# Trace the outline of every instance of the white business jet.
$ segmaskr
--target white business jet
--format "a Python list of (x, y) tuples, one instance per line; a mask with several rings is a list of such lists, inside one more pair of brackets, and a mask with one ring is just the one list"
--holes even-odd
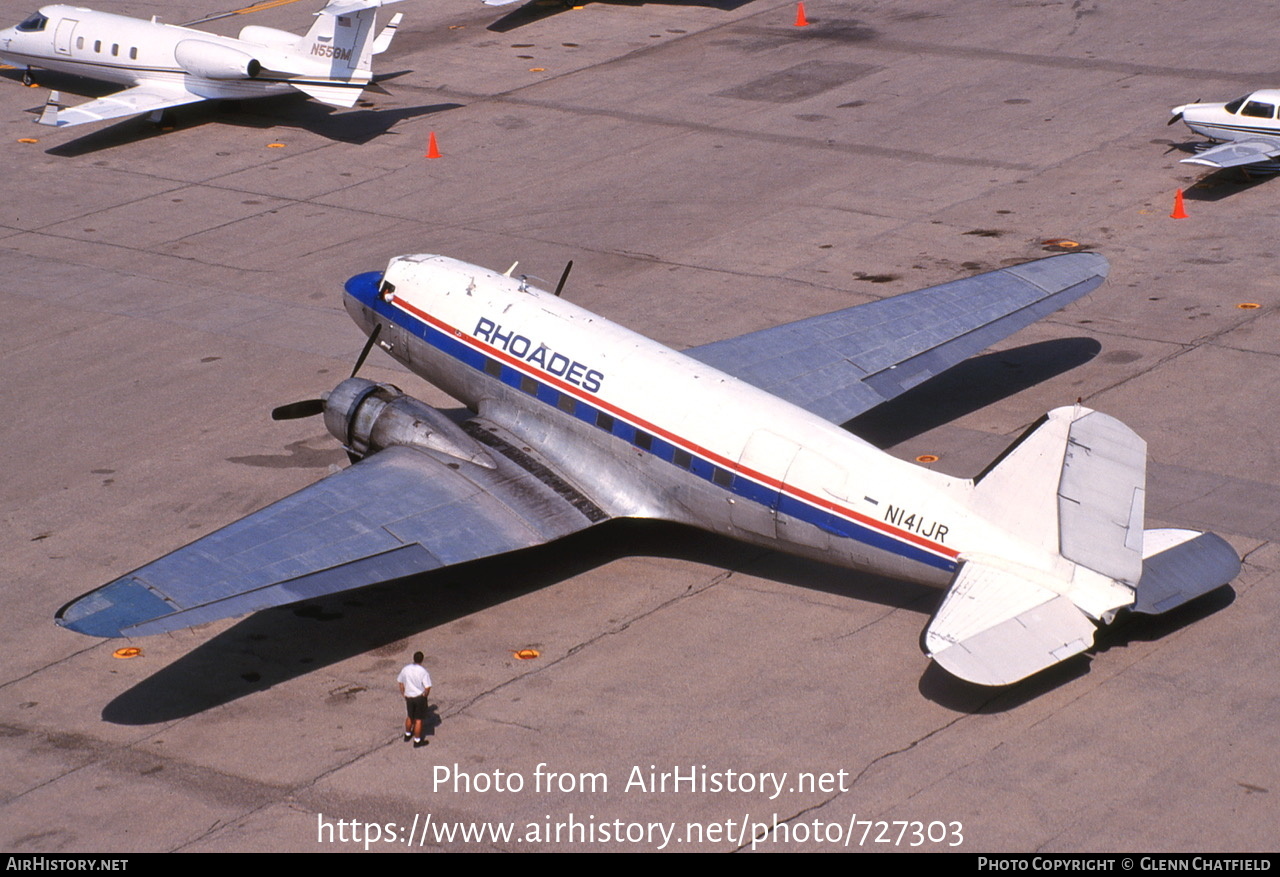
[(124, 91), (68, 109), (61, 108), (59, 93), (52, 92), (38, 123), (61, 127), (149, 113), (157, 122), (165, 109), (207, 100), (256, 98), (299, 91), (332, 106), (352, 107), (372, 81), (371, 57), (386, 50), (402, 17), (398, 13), (375, 38), (377, 7), (398, 0), (330, 0), (305, 36), (258, 25), (244, 26), (237, 39), (179, 26), (64, 5), (45, 6), (19, 24), (0, 32), (0, 58), (26, 70), (41, 68), (129, 86)]
[(396, 257), (385, 271), (357, 275), (346, 283), (345, 307), (369, 337), (356, 371), (375, 342), (399, 361), (467, 405), (474, 415), (460, 423), (395, 388), (352, 376), (323, 397), (276, 408), (277, 420), (319, 414), (356, 464), (65, 605), (56, 617), (63, 627), (94, 636), (130, 636), (168, 631), (546, 543), (615, 517), (671, 520), (838, 565), (948, 589), (922, 641), (935, 661), (954, 675), (984, 685), (1010, 684), (1092, 646), (1095, 630), (1125, 611), (1161, 613), (1234, 579), (1241, 565), (1233, 549), (1218, 536), (1187, 530), (1144, 530), (1145, 442), (1116, 419), (1077, 405), (1049, 412), (974, 480), (951, 477), (893, 458), (838, 425), (931, 377), (1096, 288), (1108, 265), (1095, 254), (1070, 254), (1023, 264), (677, 353), (515, 277), (433, 254)]
[(1222, 143), (1181, 161), (1217, 168), (1227, 168), (1275, 161), (1280, 155), (1280, 120), (1277, 116), (1277, 109), (1280, 105), (1280, 89), (1264, 89), (1226, 103), (1192, 103), (1173, 108), (1169, 125), (1181, 119), (1193, 132)]

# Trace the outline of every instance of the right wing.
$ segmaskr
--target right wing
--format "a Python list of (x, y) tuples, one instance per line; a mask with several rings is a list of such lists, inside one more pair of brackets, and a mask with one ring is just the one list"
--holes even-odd
[(845, 422), (927, 380), (1093, 290), (1105, 279), (1109, 266), (1102, 256), (1091, 253), (1075, 253), (1037, 260), (685, 350), (685, 354), (837, 423)]
[(385, 449), (284, 499), (64, 605), (57, 615), (59, 625), (90, 636), (131, 636), (165, 632), (542, 544), (605, 521), (609, 516), (546, 467), (487, 430), (471, 428), (472, 436), (489, 447), (488, 460), (480, 463), (400, 445)]
[(1259, 136), (1254, 138), (1229, 142), (1210, 148), (1191, 157), (1181, 159), (1182, 163), (1192, 163), (1217, 168), (1228, 168), (1270, 161), (1280, 156), (1280, 139)]
[(178, 84), (165, 84), (150, 82), (68, 109), (61, 108), (59, 91), (51, 92), (45, 109), (37, 120), (39, 124), (57, 127), (66, 127), (147, 113), (202, 101), (207, 99), (191, 92)]

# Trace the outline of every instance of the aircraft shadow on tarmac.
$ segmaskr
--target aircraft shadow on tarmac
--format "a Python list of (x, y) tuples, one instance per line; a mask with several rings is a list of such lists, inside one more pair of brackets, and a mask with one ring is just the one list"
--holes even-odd
[(548, 18), (589, 2), (606, 3), (610, 5), (633, 6), (642, 6), (650, 4), (665, 5), (700, 6), (728, 11), (736, 10), (751, 0), (530, 0), (486, 27), (491, 31), (502, 33)]
[[(1217, 202), (1268, 181), (1280, 173), (1280, 162), (1266, 162), (1240, 167), (1212, 170), (1184, 190), (1184, 199), (1201, 202)], [(1165, 155), (1177, 151), (1189, 157), (1215, 144), (1208, 142), (1176, 142), (1162, 139), (1151, 142), (1158, 144), (1168, 144)]]
[[(761, 548), (747, 549), (739, 542), (678, 525), (655, 521), (615, 520), (549, 545), (256, 613), (208, 641), (114, 699), (102, 711), (103, 720), (122, 725), (152, 724), (186, 717), (369, 651), (401, 658), (408, 648), (399, 641), (421, 637), (429, 630), (624, 557), (651, 556), (683, 559), (854, 599), (919, 612), (924, 620), (931, 614), (943, 594), (937, 590), (868, 574), (852, 574), (847, 570)], [(1072, 338), (1040, 342), (974, 357), (850, 423), (854, 430), (871, 441), (892, 445), (1090, 361), (1101, 348), (1092, 338)], [(992, 690), (966, 684), (931, 667), (921, 682), (922, 694), (961, 710), (986, 709)], [(1056, 668), (1015, 688), (1033, 693), (1044, 679), (1063, 681), (1065, 671)], [(275, 465), (245, 458), (245, 464)]]
[[(408, 107), (389, 107), (377, 109), (374, 100), (362, 99), (357, 105), (360, 109), (340, 109), (310, 100), (303, 94), (274, 96), (243, 101), (211, 101), (177, 108), (165, 112), (173, 124), (157, 125), (143, 115), (89, 129), (84, 135), (46, 150), (47, 154), (63, 157), (76, 157), (168, 134), (173, 127), (189, 129), (212, 123), (267, 130), (289, 129), (304, 130), (333, 141), (362, 145), (384, 135), (400, 122), (461, 107), (459, 103), (445, 103)], [(63, 91), (78, 98), (94, 99), (119, 91), (118, 87), (54, 72), (38, 71), (40, 88)], [(408, 70), (377, 76), (378, 84), (403, 76)], [(0, 71), (5, 78), (21, 80), (21, 71)], [(42, 104), (30, 110), (36, 116), (43, 109)]]
[(966, 360), (894, 399), (879, 405), (844, 425), (847, 429), (881, 449), (888, 448), (966, 415), (1086, 363), (1100, 352), (1101, 344), (1087, 336), (1043, 341), (977, 356)]

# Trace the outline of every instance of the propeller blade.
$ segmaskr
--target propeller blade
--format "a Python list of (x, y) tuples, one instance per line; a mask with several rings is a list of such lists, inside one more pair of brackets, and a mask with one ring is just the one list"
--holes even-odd
[(381, 330), (382, 324), (377, 323), (372, 331), (357, 360), (350, 376), (355, 377), (376, 342)]
[(1170, 118), (1166, 124), (1169, 126), (1174, 124), (1182, 119), (1183, 115), (1182, 113), (1177, 113)]
[(278, 421), (304, 418), (324, 413), (324, 399), (310, 399), (275, 407), (271, 413), (272, 419)]
[(560, 297), (574, 263), (573, 260), (569, 260), (565, 268), (554, 292), (555, 296)]

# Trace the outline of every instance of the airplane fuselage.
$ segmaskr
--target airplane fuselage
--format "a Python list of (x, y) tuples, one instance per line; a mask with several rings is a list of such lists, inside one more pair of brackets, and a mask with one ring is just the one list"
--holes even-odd
[(362, 274), (348, 282), (345, 302), (350, 315), (367, 332), (382, 323), (381, 346), (409, 368), (493, 422), (530, 443), (556, 467), (590, 481), (576, 485), (590, 496), (610, 498), (609, 515), (675, 519), (751, 542), (834, 563), (940, 587), (950, 581), (962, 552), (1001, 537), (991, 525), (964, 506), (970, 484), (893, 458), (830, 422), (519, 280), (439, 256), (409, 256), (394, 261), (385, 273)]
[[(64, 5), (45, 6), (20, 24), (0, 31), (0, 58), (19, 67), (41, 68), (132, 87), (146, 84), (186, 92), (203, 99), (240, 99), (292, 93), (296, 88), (335, 105), (350, 106), (370, 79), (367, 44), (362, 41), (354, 47), (316, 28), (304, 36), (259, 26), (244, 27), (239, 40), (185, 27)], [(350, 15), (341, 35), (365, 31), (371, 23)]]
[(1280, 136), (1280, 121), (1277, 117), (1277, 108), (1280, 104), (1280, 90), (1264, 89), (1230, 102), (1220, 103), (1193, 103), (1174, 108), (1173, 112), (1181, 115), (1182, 121), (1195, 133), (1215, 141), (1233, 141), (1258, 136)]

